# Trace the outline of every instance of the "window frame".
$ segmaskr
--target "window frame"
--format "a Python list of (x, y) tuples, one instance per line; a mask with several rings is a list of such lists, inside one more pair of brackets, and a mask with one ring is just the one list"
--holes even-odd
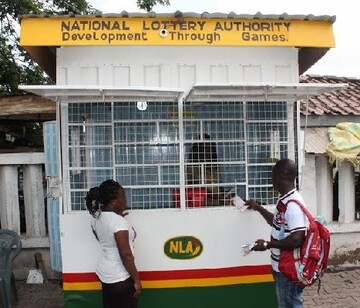
[[(66, 176), (69, 165), (66, 143), (64, 140), (68, 140), (68, 134), (66, 130), (67, 102), (85, 102), (134, 101), (177, 101), (181, 108), (184, 100), (204, 100), (204, 96), (207, 101), (227, 100), (229, 101), (241, 99), (245, 101), (286, 101), (293, 104), (295, 101), (328, 91), (339, 90), (347, 86), (347, 84), (336, 84), (282, 83), (251, 82), (253, 83), (198, 83), (188, 89), (135, 87), (117, 88), (109, 86), (100, 86), (96, 85), (92, 86), (56, 85), (23, 85), (18, 88), (53, 100), (57, 103), (58, 116), (57, 118), (62, 134), (60, 141), (62, 157), (62, 172), (64, 176), (62, 179), (62, 187), (65, 207), (64, 212), (68, 212), (71, 205), (69, 195), (69, 180)], [(294, 139), (290, 141), (293, 149), (293, 157), (297, 152), (295, 149), (298, 136), (292, 135)], [(183, 121), (181, 112), (179, 112), (179, 125), (182, 125)], [(299, 125), (298, 119), (293, 120)], [(290, 125), (290, 129), (295, 128)], [(185, 166), (182, 162), (181, 166)]]

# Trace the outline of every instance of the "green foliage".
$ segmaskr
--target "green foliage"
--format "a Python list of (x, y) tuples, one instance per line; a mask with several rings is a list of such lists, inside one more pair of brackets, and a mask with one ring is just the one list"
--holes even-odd
[(1, 14), (1, 21), (6, 20), (7, 18), (8, 24), (10, 18), (14, 19), (18, 19), (21, 15), (28, 14), (39, 14), (41, 11), (41, 5), (40, 1), (34, 0), (0, 0), (0, 7), (2, 7)]
[(145, 10), (149, 13), (156, 4), (163, 5), (170, 5), (170, 1), (168, 0), (137, 0), (137, 6), (141, 9)]
[(43, 128), (42, 124), (38, 123), (28, 123), (26, 124), (25, 125), (25, 138), (30, 141), (30, 146), (39, 148), (42, 147), (43, 147)]
[(58, 15), (67, 14), (75, 14), (79, 15), (88, 14), (94, 14), (100, 12), (89, 5), (86, 0), (54, 0), (52, 1), (46, 1), (47, 3), (52, 2), (52, 4), (46, 11), (45, 9), (45, 13), (50, 14)]
[(0, 68), (1, 66), (0, 75), (0, 95), (4, 95), (4, 94), (16, 91), (18, 83), (17, 77), (19, 72), (17, 65), (13, 63), (11, 59), (12, 57), (11, 52), (6, 44), (1, 37), (0, 54)]

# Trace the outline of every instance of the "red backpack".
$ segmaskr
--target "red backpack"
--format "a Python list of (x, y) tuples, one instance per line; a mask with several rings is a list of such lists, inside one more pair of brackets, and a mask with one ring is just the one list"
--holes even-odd
[[(280, 254), (279, 267), (280, 272), (294, 282), (303, 287), (312, 285), (316, 281), (320, 279), (324, 274), (327, 267), (330, 247), (330, 232), (322, 223), (314, 219), (307, 209), (297, 200), (289, 200), (290, 203), (292, 201), (298, 204), (307, 217), (309, 222), (309, 228), (307, 229), (305, 239), (303, 245), (297, 249), (288, 251), (282, 250)], [(284, 209), (286, 212), (286, 205)]]

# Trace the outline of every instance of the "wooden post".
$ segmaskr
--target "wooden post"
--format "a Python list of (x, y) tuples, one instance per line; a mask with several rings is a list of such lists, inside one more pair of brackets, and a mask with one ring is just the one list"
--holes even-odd
[(45, 218), (45, 208), (43, 186), (43, 180), (42, 165), (24, 165), (23, 171), (24, 177), (24, 201), (25, 207), (26, 229), (26, 233), (27, 237), (46, 237)]
[(2, 165), (0, 168), (0, 219), (2, 228), (10, 229), (20, 234), (20, 214), (19, 207), (18, 184), (18, 174), (17, 165)]

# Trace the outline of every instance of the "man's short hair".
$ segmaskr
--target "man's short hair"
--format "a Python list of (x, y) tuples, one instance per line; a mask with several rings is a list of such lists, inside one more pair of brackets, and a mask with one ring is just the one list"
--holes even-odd
[(294, 181), (297, 175), (297, 167), (294, 161), (290, 159), (286, 158), (278, 161), (275, 165), (273, 169), (273, 172), (279, 175), (284, 179), (288, 181)]

